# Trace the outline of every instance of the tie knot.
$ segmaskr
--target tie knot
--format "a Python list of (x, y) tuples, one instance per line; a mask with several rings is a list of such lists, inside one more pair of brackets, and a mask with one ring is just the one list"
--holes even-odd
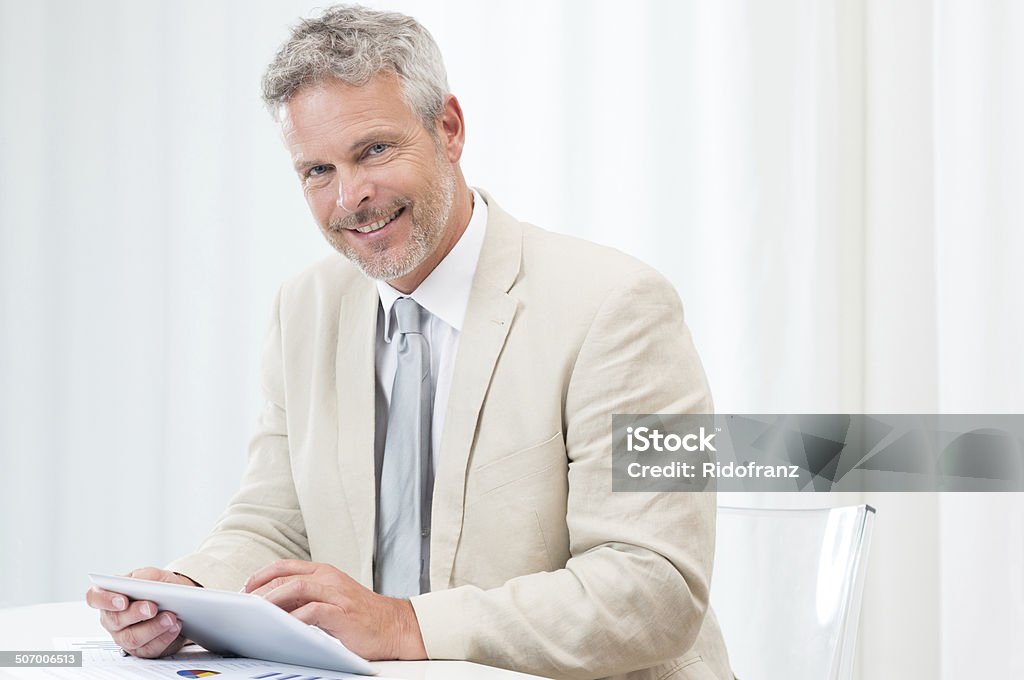
[(411, 333), (422, 333), (422, 316), (423, 308), (414, 300), (410, 298), (398, 298), (394, 304), (394, 309), (398, 332), (402, 334)]

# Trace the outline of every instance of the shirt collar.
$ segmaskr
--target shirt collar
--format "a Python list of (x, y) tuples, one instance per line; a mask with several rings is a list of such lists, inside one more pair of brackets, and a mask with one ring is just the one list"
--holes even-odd
[[(464, 232), (451, 250), (418, 287), (408, 296), (415, 300), (419, 305), (457, 331), (461, 331), (472, 287), (472, 282), (479, 259), (485, 235), (487, 219), (487, 206), (477, 191), (471, 189), (473, 197), (473, 208), (471, 218)], [(390, 322), (392, 306), (397, 299), (406, 295), (391, 287), (386, 281), (376, 281), (383, 312), (384, 326), (384, 340), (391, 342)]]

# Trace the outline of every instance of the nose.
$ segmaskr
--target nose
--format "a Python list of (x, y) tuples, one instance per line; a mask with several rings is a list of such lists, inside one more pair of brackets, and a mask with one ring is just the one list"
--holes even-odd
[(338, 171), (338, 191), (337, 206), (349, 213), (353, 213), (360, 209), (364, 203), (372, 202), (374, 191), (374, 187), (367, 174), (358, 169), (348, 172)]

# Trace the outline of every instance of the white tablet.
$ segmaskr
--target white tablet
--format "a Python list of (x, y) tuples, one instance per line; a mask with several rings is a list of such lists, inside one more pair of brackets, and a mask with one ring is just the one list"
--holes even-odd
[(365, 675), (375, 675), (376, 671), (362, 658), (348, 649), (337, 639), (315, 626), (308, 625), (261, 597), (255, 595), (116, 576), (89, 574), (91, 581), (103, 589), (123, 594), (131, 599), (152, 601), (162, 610), (173, 612), (179, 618), (184, 636), (213, 652)]

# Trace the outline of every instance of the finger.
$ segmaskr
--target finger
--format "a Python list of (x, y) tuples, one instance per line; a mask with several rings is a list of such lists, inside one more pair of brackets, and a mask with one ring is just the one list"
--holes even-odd
[(268, 593), (289, 583), (296, 579), (317, 580), (317, 573), (311, 574), (302, 574), (283, 576), (274, 578), (261, 586), (251, 591), (251, 594), (257, 595), (263, 597)]
[(162, 635), (173, 630), (176, 636), (180, 631), (180, 625), (175, 616), (169, 612), (163, 612), (158, 616), (144, 622), (129, 626), (117, 632), (112, 634), (114, 641), (127, 651), (132, 652), (137, 649), (141, 649)]
[(298, 578), (302, 578), (302, 575), (291, 575), (289, 576), (276, 577), (259, 587), (252, 590), (250, 594), (258, 595), (262, 597), (273, 590), (281, 587), (292, 580)]
[(127, 574), (127, 577), (145, 580), (173, 583), (179, 583), (180, 579), (177, 575), (169, 571), (155, 567), (145, 567), (133, 570)]
[(134, 656), (144, 658), (155, 658), (178, 651), (184, 644), (185, 640), (181, 633), (180, 621), (175, 620), (172, 626), (147, 643), (129, 651)]
[(126, 628), (154, 618), (158, 612), (157, 604), (149, 601), (142, 600), (131, 603), (127, 609), (121, 612), (102, 612), (101, 617), (101, 623), (105, 629), (112, 633), (120, 631)]
[(251, 593), (274, 579), (288, 576), (312, 574), (316, 569), (317, 564), (312, 562), (290, 559), (277, 561), (258, 570), (246, 581), (243, 590)]
[(291, 615), (307, 624), (317, 626), (326, 631), (331, 632), (337, 630), (341, 619), (343, 619), (343, 614), (335, 607), (329, 604), (322, 602), (310, 602), (291, 611)]
[(312, 602), (333, 603), (338, 597), (338, 593), (318, 583), (307, 578), (293, 578), (282, 585), (271, 590), (262, 596), (268, 601), (289, 612)]
[(128, 599), (122, 594), (102, 589), (94, 585), (87, 590), (85, 596), (86, 601), (89, 606), (96, 609), (115, 612), (124, 610), (128, 605)]

